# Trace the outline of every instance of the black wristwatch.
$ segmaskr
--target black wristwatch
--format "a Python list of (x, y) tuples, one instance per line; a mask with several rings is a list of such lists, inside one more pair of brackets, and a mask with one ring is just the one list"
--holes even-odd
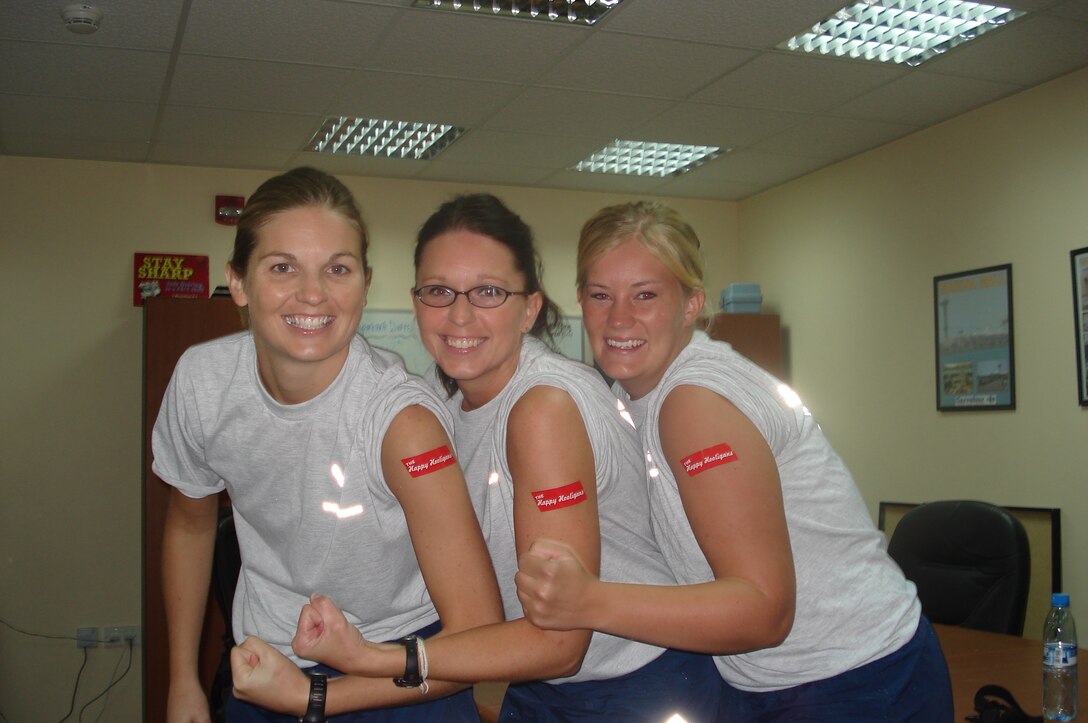
[(393, 679), (394, 684), (399, 687), (410, 688), (419, 688), (423, 683), (423, 679), (420, 673), (419, 665), (418, 644), (417, 646), (418, 637), (414, 635), (409, 635), (397, 642), (405, 646), (406, 652), (406, 666), (404, 675)]
[(304, 715), (299, 719), (300, 723), (325, 723), (326, 719), (325, 711), (327, 692), (327, 674), (319, 672), (309, 673), (310, 681), (310, 686), (308, 706)]

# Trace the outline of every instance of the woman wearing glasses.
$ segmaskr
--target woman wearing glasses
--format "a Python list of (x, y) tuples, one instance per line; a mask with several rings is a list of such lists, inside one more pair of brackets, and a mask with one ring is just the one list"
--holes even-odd
[[(668, 586), (673, 580), (649, 530), (649, 509), (639, 446), (632, 426), (620, 416), (615, 400), (594, 370), (550, 351), (541, 340), (560, 323), (558, 310), (541, 289), (539, 264), (527, 225), (492, 195), (468, 195), (446, 202), (420, 229), (415, 253), (416, 281), (414, 304), (422, 341), (436, 363), (438, 377), (449, 398), (459, 456), (503, 594), (506, 621), (426, 642), (425, 664), (430, 676), (461, 681), (511, 681), (500, 719), (514, 721), (664, 721), (675, 712), (691, 723), (717, 720), (718, 676), (709, 657), (678, 652), (586, 630), (544, 631), (524, 619), (514, 585), (518, 556), (540, 537), (563, 540), (602, 578)], [(317, 596), (302, 613), (294, 643), (296, 652), (355, 674), (373, 676), (404, 674), (406, 650), (369, 643), (347, 624), (329, 599)]]

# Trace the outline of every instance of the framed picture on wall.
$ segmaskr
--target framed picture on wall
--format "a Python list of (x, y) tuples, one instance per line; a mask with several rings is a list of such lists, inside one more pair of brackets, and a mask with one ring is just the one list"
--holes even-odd
[(1081, 406), (1088, 406), (1088, 346), (1088, 247), (1071, 251), (1071, 260), (1073, 283), (1073, 293), (1078, 382), (1078, 401)]
[(938, 411), (1015, 410), (1015, 390), (1013, 340), (1012, 276), (1011, 263), (934, 277), (934, 308), (936, 363), (936, 394)]

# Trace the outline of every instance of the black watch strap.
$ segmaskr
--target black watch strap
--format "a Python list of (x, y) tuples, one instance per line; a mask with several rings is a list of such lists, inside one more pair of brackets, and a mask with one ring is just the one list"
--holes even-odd
[(327, 692), (327, 674), (319, 672), (310, 673), (310, 686), (308, 706), (305, 714), (299, 719), (301, 723), (325, 723), (326, 719), (325, 711)]
[(410, 635), (397, 641), (406, 647), (406, 664), (404, 676), (393, 679), (394, 684), (399, 687), (410, 688), (418, 688), (424, 683), (419, 668), (418, 637), (414, 635)]

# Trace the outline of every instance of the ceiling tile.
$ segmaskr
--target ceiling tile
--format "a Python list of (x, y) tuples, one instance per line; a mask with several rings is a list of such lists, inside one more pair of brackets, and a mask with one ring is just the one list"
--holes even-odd
[(835, 106), (906, 74), (906, 70), (870, 62), (823, 58), (778, 52), (764, 54), (735, 71), (726, 75), (694, 96), (694, 100), (738, 106), (805, 112), (817, 112)]
[(940, 57), (927, 61), (923, 66), (927, 71), (959, 75), (1026, 86), (1050, 79), (1088, 64), (1088, 22), (1080, 22), (1052, 16), (1023, 16), (1002, 29), (985, 34), (972, 43), (965, 44)]
[(606, 136), (610, 138), (621, 137), (648, 120), (670, 108), (673, 104), (667, 101), (630, 96), (541, 88), (532, 88), (525, 91), (487, 121), (486, 126), (492, 129), (563, 134), (574, 136)]
[(471, 16), (433, 10), (416, 10), (402, 15), (367, 60), (369, 66), (376, 69), (395, 70), (463, 79), (501, 80), (527, 83), (558, 61), (573, 46), (586, 38), (590, 28), (548, 24), (501, 17)]
[(754, 56), (754, 52), (703, 44), (660, 39), (628, 34), (600, 33), (574, 49), (547, 70), (538, 81), (544, 85), (681, 99)]
[(397, 14), (393, 8), (318, 0), (193, 0), (182, 44), (182, 52), (241, 58), (248, 58), (349, 67), (355, 67), (367, 51), (373, 47)]
[(521, 86), (507, 82), (472, 81), (385, 71), (355, 71), (339, 92), (329, 108), (329, 114), (389, 119), (439, 122), (465, 127), (480, 126), (484, 120), (521, 91)]
[(99, 142), (114, 143), (139, 142), (146, 143), (150, 140), (156, 115), (156, 105), (150, 104), (109, 102), (97, 100), (0, 95), (0, 126), (6, 135), (38, 136), (73, 139), (85, 145)]
[(182, 106), (171, 106), (160, 126), (158, 140), (172, 144), (193, 144), (206, 143), (214, 147), (233, 146), (252, 148), (266, 147), (277, 150), (301, 150), (320, 126), (321, 118), (307, 116)]
[(147, 160), (150, 162), (194, 166), (223, 167), (265, 169), (284, 171), (291, 167), (292, 151), (262, 147), (243, 147), (232, 145), (217, 146), (211, 143), (190, 144), (161, 142), (156, 144)]
[(653, 36), (747, 48), (769, 49), (843, 7), (843, 0), (788, 0), (784, 2), (768, 2), (764, 0), (686, 0), (682, 2), (650, 2), (634, 0), (623, 5), (606, 21), (608, 29), (645, 34)]
[(310, 113), (330, 107), (332, 99), (350, 76), (350, 70), (316, 66), (188, 55), (181, 55), (178, 59), (170, 89), (169, 103), (173, 105), (192, 105), (222, 108), (294, 113)]
[(105, 100), (159, 102), (170, 56), (164, 53), (107, 48), (99, 49), (82, 46), (0, 41), (0, 92), (78, 98), (97, 98)]
[(472, 162), (456, 163), (445, 163), (439, 157), (427, 164), (418, 177), (429, 180), (483, 185), (494, 184), (504, 185), (535, 186), (545, 179), (552, 171), (538, 167), (510, 165), (494, 163), (476, 163)]
[(653, 139), (663, 142), (699, 145), (714, 145), (724, 148), (747, 146), (771, 135), (775, 134), (804, 121), (807, 115), (777, 111), (695, 103), (680, 103), (670, 108), (664, 113), (637, 127), (632, 133), (640, 139)]
[(863, 119), (913, 124), (920, 126), (931, 125), (1021, 90), (1020, 86), (992, 81), (929, 73), (920, 68), (914, 72), (833, 109), (834, 114)]
[(575, 164), (611, 140), (607, 138), (582, 137), (571, 143), (558, 136), (527, 132), (510, 132), (487, 129), (478, 129), (470, 132), (445, 149), (438, 157), (446, 164), (456, 162), (527, 166), (548, 169), (564, 168)]
[(846, 158), (887, 143), (917, 130), (914, 126), (873, 121), (815, 116), (809, 122), (794, 127), (753, 145), (753, 149), (772, 153), (829, 159)]

